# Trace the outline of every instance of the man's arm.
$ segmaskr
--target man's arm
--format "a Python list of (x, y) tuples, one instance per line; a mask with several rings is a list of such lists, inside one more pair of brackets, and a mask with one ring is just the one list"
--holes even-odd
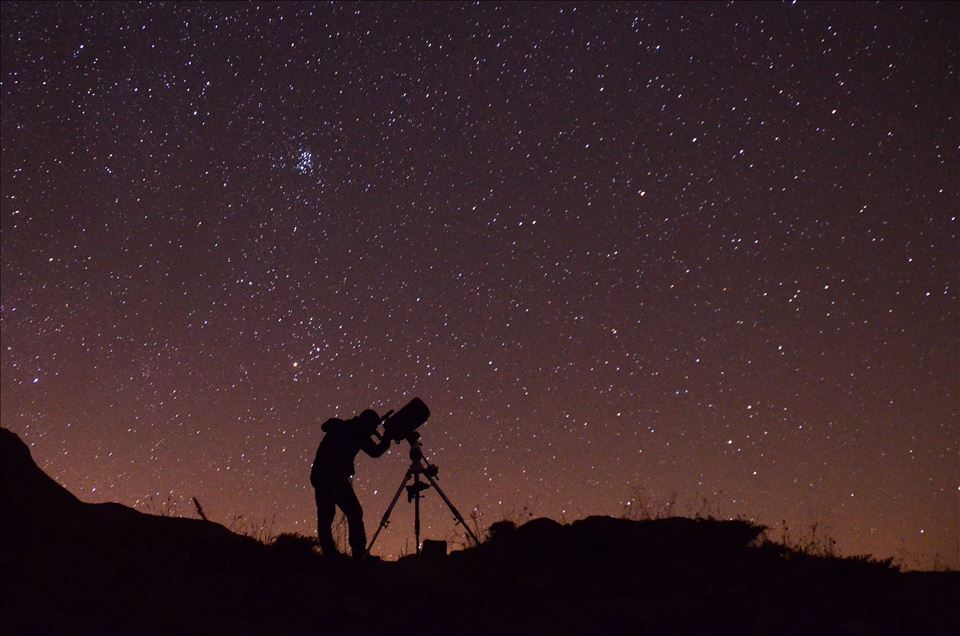
[(382, 438), (378, 444), (370, 437), (365, 437), (361, 447), (364, 452), (370, 456), (375, 458), (380, 456), (386, 452), (390, 445), (390, 440), (387, 438)]

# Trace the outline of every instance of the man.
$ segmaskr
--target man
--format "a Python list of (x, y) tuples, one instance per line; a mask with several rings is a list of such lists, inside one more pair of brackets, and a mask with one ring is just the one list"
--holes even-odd
[(349, 527), (349, 540), (352, 556), (356, 559), (363, 559), (366, 548), (366, 536), (363, 520), (363, 511), (352, 486), (352, 477), (355, 472), (354, 460), (360, 449), (372, 457), (379, 457), (389, 448), (390, 439), (383, 439), (378, 443), (371, 438), (380, 422), (380, 418), (376, 412), (368, 409), (353, 419), (345, 421), (334, 418), (325, 422), (321, 427), (325, 434), (318, 447), (311, 473), (311, 483), (315, 489), (315, 498), (317, 509), (319, 545), (324, 555), (331, 556), (339, 554), (333, 538), (331, 526), (335, 516), (335, 508), (339, 507), (346, 517)]

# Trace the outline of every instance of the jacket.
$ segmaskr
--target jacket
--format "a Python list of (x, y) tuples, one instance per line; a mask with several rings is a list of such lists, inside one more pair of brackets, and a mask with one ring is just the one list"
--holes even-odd
[(373, 440), (370, 435), (365, 433), (354, 420), (342, 420), (332, 417), (322, 425), (321, 429), (325, 434), (318, 447), (311, 471), (311, 484), (315, 487), (325, 482), (347, 479), (355, 473), (354, 460), (361, 449), (370, 457), (380, 457), (389, 447), (390, 442), (387, 438), (378, 443)]

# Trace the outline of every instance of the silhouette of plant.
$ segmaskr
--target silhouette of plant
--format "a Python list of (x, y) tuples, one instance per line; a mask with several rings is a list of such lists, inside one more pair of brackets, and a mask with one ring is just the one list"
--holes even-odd
[(469, 518), (469, 522), (474, 533), (478, 537), (483, 536), (484, 532), (483, 531), (482, 514), (478, 505), (470, 511)]
[(836, 556), (837, 552), (836, 545), (836, 540), (831, 536), (821, 531), (821, 526), (819, 522), (815, 522), (811, 524), (809, 532), (804, 541), (803, 550), (809, 554), (815, 554), (821, 556)]
[[(445, 537), (445, 539), (452, 550), (463, 550), (473, 546), (473, 541), (468, 532), (457, 523), (448, 533)], [(473, 532), (478, 538), (486, 535), (483, 529), (482, 514), (478, 505), (472, 509), (465, 520)]]
[(252, 538), (262, 543), (269, 543), (274, 536), (273, 530), (276, 520), (276, 516), (256, 522), (252, 520), (248, 520), (241, 514), (235, 514), (228, 526), (232, 532)]
[(714, 492), (714, 498), (711, 498), (706, 495), (699, 495), (696, 504), (687, 507), (687, 513), (691, 518), (698, 519), (724, 519), (720, 504), (723, 494), (723, 490), (721, 489)]
[(275, 537), (269, 545), (272, 551), (281, 556), (292, 560), (313, 557), (317, 555), (315, 549), (317, 545), (317, 539), (296, 533), (281, 533)]
[(196, 497), (192, 497), (192, 501), (194, 505), (196, 511), (200, 518), (205, 521), (209, 521), (199, 501)]
[(158, 503), (153, 495), (149, 495), (143, 500), (139, 502), (139, 506), (145, 513), (163, 517), (172, 517), (177, 516), (176, 512), (179, 501), (179, 498), (175, 499), (171, 491), (163, 501)]
[(677, 502), (677, 493), (672, 493), (661, 503), (657, 504), (648, 496), (642, 487), (634, 487), (630, 496), (623, 504), (621, 517), (629, 520), (640, 521), (666, 518), (674, 516)]
[(782, 520), (779, 529), (774, 532), (772, 537), (766, 532), (763, 539), (768, 542), (777, 542), (789, 550), (811, 556), (834, 557), (838, 556), (836, 540), (831, 536), (823, 531), (822, 524), (814, 521), (803, 536), (796, 538), (792, 535), (791, 530), (786, 520)]
[(933, 562), (930, 571), (948, 573), (958, 571), (950, 566), (946, 559), (938, 552), (933, 555)]
[(521, 525), (533, 518), (533, 512), (528, 505), (524, 504), (518, 511), (516, 508), (510, 508), (502, 513), (502, 519), (511, 521), (518, 525)]

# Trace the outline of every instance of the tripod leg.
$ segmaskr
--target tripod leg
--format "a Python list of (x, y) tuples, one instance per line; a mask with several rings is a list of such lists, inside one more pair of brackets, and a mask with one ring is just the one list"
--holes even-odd
[(389, 517), (393, 509), (412, 474), (409, 469), (404, 478), (383, 515), (377, 530), (375, 532), (366, 549), (365, 554), (369, 554), (374, 544), (382, 530), (389, 524)]
[(415, 530), (416, 554), (419, 555), (421, 551), (420, 540), (421, 525), (420, 522), (420, 500), (422, 497), (419, 487), (421, 486), (420, 478), (420, 474), (418, 471), (414, 476), (414, 486), (416, 489), (414, 497), (415, 511), (415, 522), (414, 526)]
[(475, 545), (479, 545), (480, 541), (451, 501), (445, 494), (435, 479), (428, 473), (424, 473), (431, 484), (454, 515), (456, 519), (464, 528), (473, 540)]

